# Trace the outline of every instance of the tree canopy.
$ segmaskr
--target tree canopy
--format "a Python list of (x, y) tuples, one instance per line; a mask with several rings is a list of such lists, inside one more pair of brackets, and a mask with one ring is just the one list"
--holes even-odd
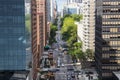
[(63, 22), (63, 26), (62, 27), (61, 32), (63, 36), (63, 40), (67, 41), (68, 45), (71, 46), (69, 45), (73, 44), (73, 42), (77, 40), (77, 26), (74, 22), (74, 19), (71, 17), (66, 17)]
[(77, 58), (82, 59), (84, 58), (84, 54), (81, 48), (82, 48), (82, 43), (80, 42), (76, 42), (70, 47), (69, 51), (70, 49), (69, 53), (73, 56), (75, 57), (73, 58)]
[(49, 43), (50, 45), (55, 42), (56, 42), (55, 38), (57, 29), (57, 26), (53, 24), (50, 24), (50, 32)]
[(25, 17), (26, 28), (27, 34), (30, 34), (31, 32), (31, 18), (30, 14), (27, 14)]
[(89, 49), (87, 49), (85, 53), (86, 53), (86, 57), (91, 60), (93, 60), (94, 56), (94, 54), (93, 50)]
[(78, 22), (83, 19), (83, 15), (73, 14), (70, 16), (73, 17), (74, 20)]
[(73, 59), (79, 59), (77, 58), (82, 59), (86, 58), (85, 57), (84, 53), (81, 48), (82, 48), (82, 43), (81, 42), (77, 42), (77, 25), (75, 24), (76, 20), (78, 22), (82, 19), (82, 15), (73, 14), (71, 15), (66, 15), (62, 18), (60, 19), (63, 20), (62, 23), (62, 27), (61, 32), (63, 36), (63, 40), (65, 40), (67, 42), (69, 49), (68, 53), (72, 56)]

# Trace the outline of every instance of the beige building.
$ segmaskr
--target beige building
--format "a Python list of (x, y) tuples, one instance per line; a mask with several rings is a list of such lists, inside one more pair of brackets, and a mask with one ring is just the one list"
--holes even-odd
[(82, 5), (83, 7), (82, 8), (83, 20), (79, 23), (78, 28), (79, 29), (81, 30), (78, 30), (78, 38), (79, 36), (78, 41), (82, 41), (83, 45), (82, 49), (83, 47), (83, 51), (86, 51), (86, 49), (92, 49), (94, 52), (94, 48), (95, 44), (94, 46), (95, 38), (95, 0), (83, 0)]

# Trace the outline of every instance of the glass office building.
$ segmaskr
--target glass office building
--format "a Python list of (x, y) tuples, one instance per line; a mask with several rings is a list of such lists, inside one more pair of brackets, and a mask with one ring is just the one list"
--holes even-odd
[(25, 70), (26, 68), (26, 49), (25, 44), (26, 46), (25, 31), (25, 15), (24, 0), (0, 0), (0, 70)]

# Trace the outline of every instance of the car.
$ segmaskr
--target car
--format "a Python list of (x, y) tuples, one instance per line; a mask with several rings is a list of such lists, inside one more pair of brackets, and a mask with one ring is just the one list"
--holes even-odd
[(63, 48), (63, 51), (68, 51), (68, 48)]
[(72, 78), (75, 78), (75, 75), (71, 75)]
[(61, 66), (64, 67), (65, 66), (62, 62)]
[(80, 73), (82, 72), (78, 73), (80, 75), (83, 73)]
[(88, 74), (95, 74), (93, 72), (89, 71), (88, 70)]
[(62, 51), (63, 53), (67, 53), (68, 52), (68, 48), (63, 48)]
[(60, 61), (60, 58), (58, 56), (57, 65), (59, 68), (61, 63)]
[(71, 80), (71, 76), (69, 74), (67, 77), (67, 80)]
[(66, 70), (70, 71), (74, 71), (74, 69), (73, 68), (69, 68)]
[(50, 49), (49, 48), (48, 53), (53, 53), (53, 51), (54, 50)]
[(55, 69), (49, 69), (48, 71), (54, 72), (59, 71), (61, 71), (57, 68), (53, 68)]
[(81, 71), (75, 70), (73, 71), (76, 73), (81, 73)]
[(68, 44), (67, 46), (65, 43), (61, 46), (64, 48), (68, 48)]

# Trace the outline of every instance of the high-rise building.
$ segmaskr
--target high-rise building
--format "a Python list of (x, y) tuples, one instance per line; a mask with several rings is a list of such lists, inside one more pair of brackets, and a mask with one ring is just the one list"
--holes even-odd
[(47, 21), (50, 22), (51, 22), (51, 0), (46, 0), (47, 12)]
[(37, 71), (40, 66), (39, 62), (40, 64), (41, 54), (42, 56), (44, 46), (47, 44), (47, 13), (46, 0), (31, 0), (31, 8), (32, 14), (31, 12), (32, 16), (32, 20), (31, 18), (32, 22), (31, 20), (32, 24), (32, 47), (33, 61), (33, 65), (32, 63), (33, 67), (33, 80), (34, 80), (38, 77), (37, 76), (38, 71)]
[(25, 28), (25, 11), (24, 0), (0, 0), (0, 71), (13, 71), (26, 70), (27, 66), (26, 61), (26, 45)]
[(113, 71), (120, 71), (120, 0), (96, 0), (96, 26), (95, 33), (96, 31), (95, 40), (95, 58), (96, 66), (99, 76), (100, 79), (101, 77), (101, 80), (115, 80), (111, 78), (113, 77)]
[(30, 14), (31, 10), (30, 12), (30, 2), (25, 2), (25, 15)]
[(49, 12), (50, 16), (50, 21), (53, 22), (54, 22), (57, 16), (57, 5), (56, 0), (49, 0), (50, 2), (50, 6), (49, 4), (50, 8), (49, 7), (50, 10)]
[(72, 3), (81, 3), (83, 1), (81, 0), (67, 0), (67, 4)]
[[(47, 14), (46, 13), (47, 17), (47, 28), (48, 38), (50, 34), (50, 25), (51, 21), (53, 24), (54, 22), (57, 17), (57, 7), (56, 0), (46, 0), (46, 2)], [(48, 41), (47, 40), (47, 42), (48, 42)]]
[(81, 12), (80, 7), (81, 4), (73, 3), (69, 3), (71, 4), (64, 5), (63, 14), (63, 15), (70, 14), (80, 14), (80, 10)]
[(54, 2), (54, 19), (58, 18), (57, 17), (57, 4), (56, 0)]
[(81, 21), (78, 25), (78, 41), (82, 41), (83, 45), (82, 47), (83, 51), (87, 51), (85, 50), (89, 49), (94, 51), (94, 47), (95, 43), (94, 44), (95, 40), (95, 0), (82, 0), (82, 6), (81, 13), (83, 16), (83, 20), (81, 20)]
[(43, 6), (43, 18), (44, 26), (43, 24), (44, 28), (43, 27), (44, 31), (43, 33), (44, 35), (44, 45), (45, 47), (48, 43), (48, 34), (47, 21), (47, 14), (48, 16), (47, 11), (47, 1), (45, 0)]
[(51, 22), (54, 22), (54, 0), (50, 0), (50, 12)]
[[(48, 38), (50, 35), (50, 28), (51, 16), (51, 2), (50, 1), (52, 0), (46, 0), (47, 12), (47, 28)], [(48, 42), (49, 42), (49, 41), (48, 40)]]

